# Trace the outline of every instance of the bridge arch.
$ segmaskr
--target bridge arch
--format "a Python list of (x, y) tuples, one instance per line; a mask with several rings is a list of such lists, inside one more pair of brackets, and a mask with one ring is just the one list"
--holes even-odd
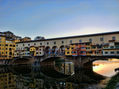
[(62, 51), (64, 50), (65, 46), (63, 45), (61, 45), (59, 49)]
[(50, 46), (46, 46), (45, 48), (45, 52), (48, 53), (49, 53), (50, 49)]
[(64, 55), (65, 53), (65, 46), (63, 45), (61, 45), (59, 49), (60, 55)]
[(58, 47), (57, 46), (53, 46), (52, 48), (52, 52), (53, 54), (58, 53)]

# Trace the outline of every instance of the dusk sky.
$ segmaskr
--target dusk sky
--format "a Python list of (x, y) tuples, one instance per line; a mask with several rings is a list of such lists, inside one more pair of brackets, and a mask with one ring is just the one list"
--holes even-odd
[(119, 0), (0, 0), (0, 31), (11, 31), (17, 35), (19, 35), (23, 37), (26, 36), (32, 37), (32, 39), (37, 36), (43, 36), (46, 38), (62, 37), (67, 36), (77, 35), (95, 33), (104, 32), (115, 31), (119, 31)]

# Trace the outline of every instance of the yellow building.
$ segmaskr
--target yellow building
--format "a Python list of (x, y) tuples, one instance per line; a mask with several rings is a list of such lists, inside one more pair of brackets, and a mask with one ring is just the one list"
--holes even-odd
[(0, 59), (12, 59), (14, 56), (15, 46), (15, 42), (13, 41), (6, 40), (6, 37), (2, 36), (0, 36)]
[(86, 45), (86, 54), (87, 56), (91, 56), (92, 52), (91, 49), (91, 45), (92, 43), (91, 42), (87, 42)]
[(15, 79), (16, 79), (14, 75), (11, 73), (1, 73), (0, 76), (0, 89), (16, 89), (16, 84)]
[(36, 56), (36, 47), (32, 46), (30, 48), (30, 53), (32, 56)]
[(67, 56), (72, 55), (72, 50), (73, 50), (75, 46), (74, 45), (70, 45), (66, 47), (65, 50), (65, 55)]
[(15, 43), (20, 42), (20, 39), (17, 39), (16, 38)]

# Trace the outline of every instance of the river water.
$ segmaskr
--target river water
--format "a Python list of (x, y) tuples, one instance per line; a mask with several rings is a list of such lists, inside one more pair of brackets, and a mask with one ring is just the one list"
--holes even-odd
[(117, 72), (114, 71), (114, 69), (119, 67), (119, 59), (110, 59), (106, 61), (99, 60), (93, 62), (93, 64), (92, 68), (86, 69), (87, 68), (81, 69), (75, 65), (73, 61), (65, 60), (66, 61), (62, 60), (53, 62), (49, 62), (39, 65), (35, 66), (31, 65), (11, 66), (1, 66), (0, 69), (0, 89), (100, 89), (104, 87), (109, 79), (111, 77), (117, 73)]

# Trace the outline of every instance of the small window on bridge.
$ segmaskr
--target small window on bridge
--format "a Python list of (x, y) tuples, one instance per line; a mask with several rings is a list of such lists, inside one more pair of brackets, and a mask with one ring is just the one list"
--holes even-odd
[(30, 46), (30, 44), (27, 45)]
[(62, 44), (64, 44), (64, 41), (62, 41)]
[(49, 42), (47, 42), (47, 45), (49, 45)]
[(33, 44), (36, 45), (36, 43)]
[(117, 51), (117, 54), (119, 54), (119, 51)]
[(108, 54), (108, 52), (105, 52), (105, 54)]
[(116, 40), (116, 37), (114, 36), (113, 35), (112, 40)]
[(92, 39), (90, 37), (89, 42), (92, 42)]
[(114, 48), (114, 46), (109, 47), (112, 48)]
[(66, 53), (69, 54), (69, 52)]
[(79, 40), (79, 43), (82, 43), (82, 40)]
[(42, 43), (39, 44), (42, 45)]
[(101, 36), (100, 41), (104, 41), (104, 38), (102, 37)]
[(72, 44), (72, 40), (70, 40), (70, 44)]
[(56, 42), (53, 43), (56, 44)]
[(112, 54), (114, 54), (113, 50), (111, 53)]

